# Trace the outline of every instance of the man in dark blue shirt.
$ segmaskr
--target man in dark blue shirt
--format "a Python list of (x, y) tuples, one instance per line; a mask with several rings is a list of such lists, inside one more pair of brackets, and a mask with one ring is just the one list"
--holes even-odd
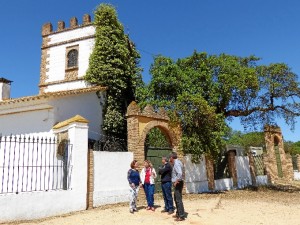
[(162, 157), (162, 162), (163, 166), (159, 168), (159, 171), (158, 171), (161, 176), (161, 183), (163, 195), (165, 206), (163, 212), (168, 212), (168, 214), (173, 214), (174, 212), (173, 200), (172, 195), (172, 184), (171, 180), (172, 174), (172, 167), (168, 161), (169, 160), (165, 157)]

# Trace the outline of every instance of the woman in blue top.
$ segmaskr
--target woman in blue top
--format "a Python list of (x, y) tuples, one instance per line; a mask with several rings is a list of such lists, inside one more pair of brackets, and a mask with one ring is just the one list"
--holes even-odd
[(136, 204), (137, 200), (138, 193), (141, 181), (139, 171), (137, 170), (138, 166), (138, 164), (136, 160), (133, 160), (130, 165), (131, 169), (128, 170), (127, 177), (129, 183), (130, 189), (130, 204), (129, 202), (130, 213), (132, 213), (137, 210)]

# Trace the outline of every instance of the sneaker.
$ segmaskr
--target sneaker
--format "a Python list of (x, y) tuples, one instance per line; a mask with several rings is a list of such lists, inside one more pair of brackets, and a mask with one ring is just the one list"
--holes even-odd
[(169, 211), (165, 209), (161, 211), (161, 213), (165, 213), (169, 212)]
[(133, 211), (137, 212), (138, 211), (137, 208), (134, 208)]
[(168, 212), (169, 216), (170, 215), (174, 213), (174, 212), (175, 211), (171, 210), (169, 211)]
[(130, 213), (134, 213), (134, 210), (132, 209), (130, 209)]

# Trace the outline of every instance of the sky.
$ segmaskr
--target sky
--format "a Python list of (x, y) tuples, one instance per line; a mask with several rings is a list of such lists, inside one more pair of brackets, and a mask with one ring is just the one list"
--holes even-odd
[[(141, 55), (140, 65), (143, 69), (143, 80), (147, 83), (151, 78), (149, 71), (150, 66), (153, 61), (153, 56), (160, 54), (176, 59), (190, 56), (194, 50), (211, 54), (226, 53), (241, 56), (255, 55), (261, 58), (261, 64), (267, 64), (281, 62), (287, 63), (294, 73), (300, 75), (300, 0), (294, 0), (203, 0), (188, 0), (184, 1), (176, 0), (153, 0), (149, 1), (135, 0), (110, 0), (106, 1), (88, 0), (53, 0), (49, 1), (37, 0), (0, 0), (0, 76), (13, 81), (11, 89), (11, 97), (14, 98), (38, 94), (38, 87), (40, 72), (41, 50), (41, 28), (44, 23), (51, 22), (55, 31), (58, 21), (65, 21), (68, 28), (70, 18), (76, 16), (81, 24), (83, 15), (87, 13), (93, 17), (93, 11), (100, 3), (111, 3), (116, 7), (120, 22), (124, 25), (125, 31), (135, 43)], [(280, 119), (278, 123), (282, 130), (285, 140), (300, 141), (300, 118), (293, 133)], [(243, 130), (237, 119), (230, 124), (236, 130)]]

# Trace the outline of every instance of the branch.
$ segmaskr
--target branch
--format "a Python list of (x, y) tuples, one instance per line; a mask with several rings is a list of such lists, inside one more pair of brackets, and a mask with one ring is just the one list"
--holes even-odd
[(243, 116), (247, 116), (255, 112), (261, 112), (263, 113), (271, 111), (275, 111), (278, 109), (282, 109), (282, 110), (291, 114), (294, 116), (300, 116), (300, 112), (295, 112), (291, 110), (284, 106), (270, 106), (268, 107), (256, 107), (246, 110), (231, 110), (227, 111), (224, 113), (225, 117), (229, 117), (232, 116), (236, 117)]

